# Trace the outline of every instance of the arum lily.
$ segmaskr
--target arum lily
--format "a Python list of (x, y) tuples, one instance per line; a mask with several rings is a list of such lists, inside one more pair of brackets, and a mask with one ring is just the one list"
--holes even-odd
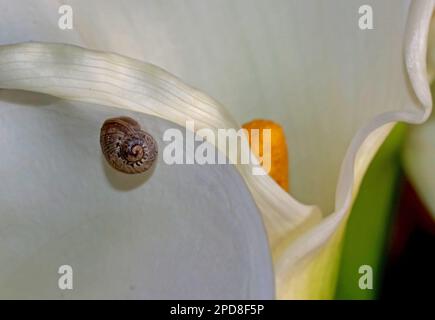
[[(77, 287), (68, 297), (151, 297), (332, 298), (334, 291), (342, 237), (352, 204), (369, 163), (396, 122), (422, 123), (430, 116), (432, 103), (426, 71), (427, 40), (433, 8), (432, 0), (374, 2), (375, 30), (361, 30), (358, 26), (358, 8), (365, 3), (359, 1), (247, 1), (195, 1), (163, 3), (159, 1), (113, 1), (73, 2), (74, 30), (62, 30), (57, 27), (59, 3), (54, 1), (9, 3), (0, 3), (0, 81), (1, 93), (1, 149), (5, 150), (1, 164), (0, 215), (0, 297), (60, 297), (53, 269), (70, 262), (76, 271)], [(199, 129), (239, 128), (239, 124), (259, 117), (277, 120), (284, 128), (290, 155), (291, 196), (267, 175), (252, 175), (249, 166), (166, 166), (160, 161), (151, 176), (131, 180), (107, 169), (95, 144), (100, 124), (106, 117), (119, 114), (139, 117), (143, 125), (159, 140), (166, 129), (183, 125), (192, 118)]]

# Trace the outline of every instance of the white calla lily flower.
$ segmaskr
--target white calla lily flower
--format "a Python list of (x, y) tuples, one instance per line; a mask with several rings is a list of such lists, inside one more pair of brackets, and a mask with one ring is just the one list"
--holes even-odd
[[(192, 297), (293, 298), (329, 298), (333, 295), (342, 235), (358, 187), (372, 158), (396, 122), (422, 123), (430, 116), (432, 103), (426, 72), (427, 38), (434, 4), (432, 0), (373, 1), (375, 30), (361, 30), (358, 25), (358, 8), (366, 3), (356, 0), (328, 1), (192, 1), (183, 2), (139, 1), (76, 1), (71, 4), (74, 11), (74, 30), (57, 29), (59, 3), (55, 1), (0, 2), (0, 88), (31, 91), (61, 98), (4, 90), (0, 102), (0, 147), (7, 152), (1, 163), (0, 262), (0, 296), (58, 297), (62, 294), (53, 282), (52, 267), (72, 260), (81, 271), (83, 286), (70, 297)], [(164, 130), (173, 126), (184, 126), (186, 120), (194, 119), (198, 129), (238, 128), (238, 123), (261, 117), (278, 120), (285, 130), (291, 157), (292, 195), (287, 194), (269, 176), (254, 176), (248, 166), (237, 165), (238, 175), (232, 167), (168, 166), (160, 162), (148, 181), (129, 181), (105, 169), (98, 146), (99, 127), (106, 117), (116, 114), (135, 114), (159, 139)], [(273, 258), (274, 278), (273, 282), (269, 254)]]

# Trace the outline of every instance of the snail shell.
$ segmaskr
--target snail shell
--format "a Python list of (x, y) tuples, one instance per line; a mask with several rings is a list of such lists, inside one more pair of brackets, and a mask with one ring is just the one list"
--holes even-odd
[(112, 167), (119, 171), (130, 174), (141, 173), (147, 171), (153, 164), (157, 157), (158, 151), (157, 144), (154, 138), (148, 133), (142, 130), (139, 124), (134, 119), (127, 117), (118, 117), (106, 120), (101, 128), (100, 137), (100, 144), (104, 155), (106, 159)]

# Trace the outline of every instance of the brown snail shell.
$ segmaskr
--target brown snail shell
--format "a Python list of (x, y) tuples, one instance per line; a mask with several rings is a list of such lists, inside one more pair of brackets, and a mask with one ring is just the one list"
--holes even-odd
[(142, 130), (138, 122), (131, 118), (122, 116), (105, 120), (100, 132), (100, 144), (104, 155), (109, 164), (114, 168), (119, 171), (130, 174), (141, 173), (147, 171), (153, 164), (157, 157), (158, 151), (157, 144), (154, 138), (148, 133)]

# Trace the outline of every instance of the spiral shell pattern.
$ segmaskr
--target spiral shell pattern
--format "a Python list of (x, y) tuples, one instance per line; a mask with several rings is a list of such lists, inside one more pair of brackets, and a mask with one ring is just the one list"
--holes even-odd
[(113, 168), (124, 173), (131, 174), (141, 173), (147, 171), (153, 164), (157, 157), (158, 151), (157, 144), (154, 138), (148, 133), (142, 130), (137, 121), (129, 117), (119, 117), (106, 120), (101, 128), (100, 137), (100, 143), (102, 151), (106, 159)]

